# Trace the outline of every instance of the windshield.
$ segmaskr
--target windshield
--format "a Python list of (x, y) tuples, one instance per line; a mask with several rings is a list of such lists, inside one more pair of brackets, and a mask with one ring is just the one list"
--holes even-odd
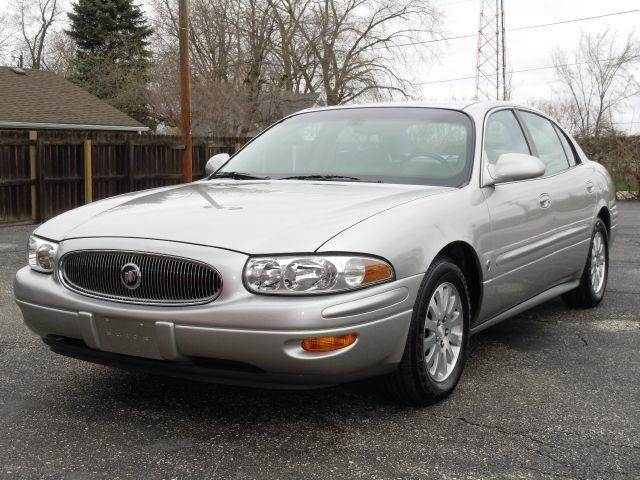
[(215, 175), (222, 176), (233, 174), (239, 179), (243, 176), (277, 179), (307, 179), (431, 185), (458, 187), (468, 183), (472, 167), (473, 131), (471, 119), (459, 111), (427, 108), (355, 108), (310, 112), (293, 116), (272, 127), (241, 150)]

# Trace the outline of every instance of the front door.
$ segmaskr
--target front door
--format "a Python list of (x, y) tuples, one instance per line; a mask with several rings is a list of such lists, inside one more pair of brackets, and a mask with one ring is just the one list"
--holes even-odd
[[(545, 258), (552, 253), (552, 247), (547, 240), (554, 228), (554, 216), (552, 212), (549, 192), (551, 185), (549, 178), (543, 178), (505, 183), (483, 189), (491, 220), (492, 227), (489, 250), (483, 260), (488, 266), (481, 317), (486, 319), (498, 314), (536, 295), (545, 289), (549, 281)], [(492, 112), (486, 123), (483, 154), (485, 163), (495, 164), (500, 155), (507, 153), (535, 154), (526, 137), (521, 125), (512, 110), (505, 109)]]

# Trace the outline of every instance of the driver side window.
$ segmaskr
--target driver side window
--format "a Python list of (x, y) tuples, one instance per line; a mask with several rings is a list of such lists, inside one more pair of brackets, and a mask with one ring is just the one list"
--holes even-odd
[(512, 110), (501, 110), (492, 114), (487, 121), (484, 143), (484, 150), (485, 156), (490, 164), (494, 165), (502, 154), (511, 153), (531, 154), (530, 150), (522, 130)]

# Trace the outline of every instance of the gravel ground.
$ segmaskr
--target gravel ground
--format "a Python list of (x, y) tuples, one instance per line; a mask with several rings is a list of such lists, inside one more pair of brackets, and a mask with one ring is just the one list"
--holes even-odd
[(417, 409), (395, 405), (384, 396), (375, 380), (314, 391), (271, 391), (193, 383), (119, 371), (55, 355), (25, 328), (11, 294), (14, 272), (25, 263), (26, 240), (33, 227), (0, 228), (0, 478), (92, 479), (335, 478), (640, 478), (640, 203), (621, 203), (621, 224), (613, 250), (608, 292), (601, 306), (590, 311), (569, 310), (557, 299), (473, 337), (470, 358), (458, 388), (449, 399), (431, 408)]

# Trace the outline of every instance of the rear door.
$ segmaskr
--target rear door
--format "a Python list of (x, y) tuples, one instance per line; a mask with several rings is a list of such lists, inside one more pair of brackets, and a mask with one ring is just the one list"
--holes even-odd
[[(492, 226), (489, 251), (484, 260), (488, 266), (483, 305), (482, 317), (489, 318), (536, 295), (547, 288), (549, 279), (546, 271), (547, 265), (544, 259), (553, 251), (546, 240), (554, 228), (554, 217), (550, 209), (549, 192), (554, 180), (545, 177), (535, 179), (505, 183), (485, 188), (483, 190), (491, 218)], [(485, 123), (483, 150), (483, 172), (488, 164), (494, 164), (503, 153), (514, 153), (537, 154), (519, 120), (512, 109), (502, 109), (490, 113)]]
[(554, 254), (548, 264), (549, 280), (556, 284), (574, 277), (582, 271), (586, 260), (592, 225), (592, 219), (595, 202), (594, 186), (590, 179), (590, 169), (580, 164), (577, 154), (566, 134), (555, 124), (547, 118), (532, 112), (520, 110), (519, 114), (526, 131), (530, 136), (537, 152), (537, 156), (545, 163), (548, 171), (544, 174), (547, 178), (550, 210), (554, 217), (553, 226), (549, 241), (553, 243)]

